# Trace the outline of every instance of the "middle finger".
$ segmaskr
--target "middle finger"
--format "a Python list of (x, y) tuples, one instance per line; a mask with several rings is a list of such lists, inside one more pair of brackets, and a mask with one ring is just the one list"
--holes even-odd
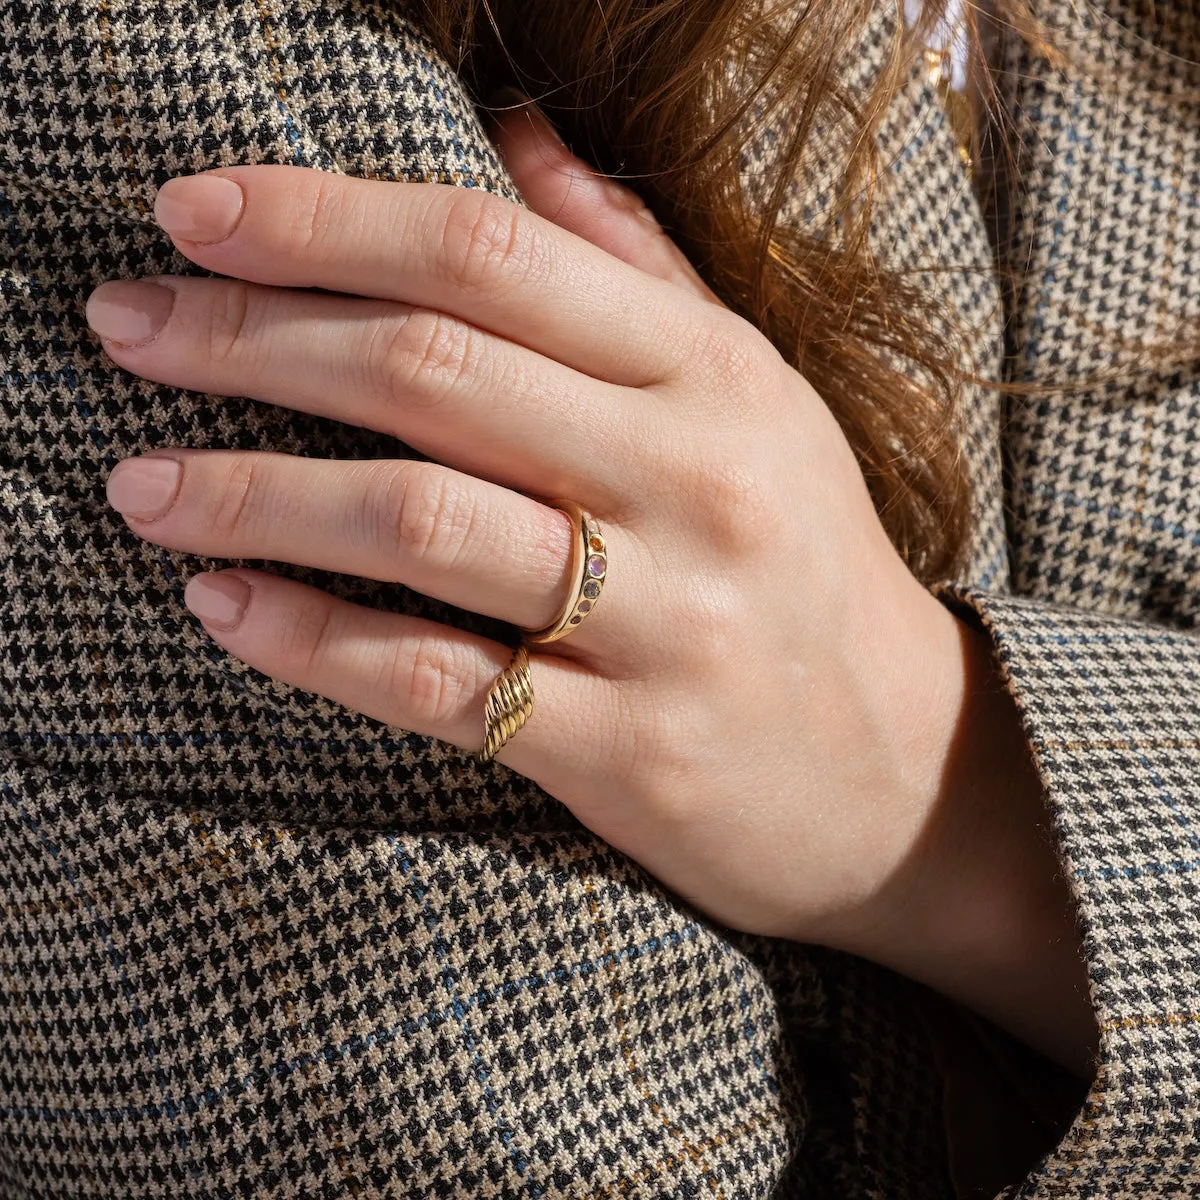
[[(645, 481), (635, 476), (636, 465), (658, 438), (659, 407), (632, 390), (603, 382), (444, 313), (391, 302), (275, 288), (222, 279), (159, 276), (153, 280), (113, 281), (99, 286), (88, 301), (87, 316), (114, 362), (145, 379), (212, 394), (246, 396), (385, 432), (443, 462), (503, 485), (540, 494), (570, 495), (591, 507), (638, 495)], [(137, 316), (156, 307), (157, 327)]]

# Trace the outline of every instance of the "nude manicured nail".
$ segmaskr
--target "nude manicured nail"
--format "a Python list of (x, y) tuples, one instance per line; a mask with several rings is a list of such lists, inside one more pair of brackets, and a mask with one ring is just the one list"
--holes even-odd
[(189, 581), (185, 589), (184, 600), (187, 607), (205, 623), (227, 630), (234, 628), (241, 620), (250, 598), (250, 587), (237, 576), (224, 573), (198, 575)]
[(163, 514), (171, 505), (178, 490), (182, 470), (178, 460), (160, 457), (144, 457), (118, 463), (107, 480), (106, 491), (108, 501), (119, 513), (146, 519), (153, 519)]
[(103, 339), (128, 344), (136, 344), (152, 340), (166, 323), (173, 309), (176, 294), (170, 288), (144, 280), (119, 280), (103, 283), (93, 291), (86, 303), (86, 318), (90, 327)]
[(241, 218), (245, 198), (241, 187), (233, 180), (217, 175), (198, 175), (175, 178), (167, 181), (158, 191), (154, 208), (155, 218), (163, 229), (175, 239), (206, 244), (222, 241), (233, 232)]

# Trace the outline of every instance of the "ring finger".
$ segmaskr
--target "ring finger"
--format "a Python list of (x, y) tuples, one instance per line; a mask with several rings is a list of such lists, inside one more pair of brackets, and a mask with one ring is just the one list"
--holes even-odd
[[(404, 584), (436, 599), (531, 630), (548, 626), (570, 599), (573, 526), (566, 514), (532, 498), (437, 464), (412, 460), (334, 461), (300, 458), (278, 453), (171, 448), (119, 463), (108, 478), (107, 497), (137, 535), (169, 548), (211, 557), (265, 559)], [(582, 625), (573, 642), (588, 641), (612, 615), (598, 603), (596, 617)]]
[[(484, 742), (484, 714), (488, 689), (510, 661), (513, 651), (496, 642), (421, 618), (379, 611), (335, 598), (316, 588), (264, 572), (239, 568), (195, 577), (186, 585), (185, 600), (217, 644), (263, 674), (329, 699), (389, 725), (477, 751)], [(582, 778), (603, 771), (607, 761), (619, 761), (621, 732), (616, 695), (609, 681), (581, 664), (559, 655), (529, 654), (536, 703), (527, 723), (497, 755), (497, 760), (562, 796)]]

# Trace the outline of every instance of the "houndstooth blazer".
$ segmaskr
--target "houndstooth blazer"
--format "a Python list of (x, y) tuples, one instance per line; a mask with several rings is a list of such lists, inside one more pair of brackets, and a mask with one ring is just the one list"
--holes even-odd
[[(218, 650), (181, 605), (182, 581), (206, 562), (139, 541), (104, 504), (103, 479), (119, 459), (161, 445), (260, 448), (324, 457), (395, 457), (406, 449), (377, 434), (257, 403), (178, 392), (115, 370), (84, 326), (83, 300), (102, 279), (191, 271), (150, 218), (154, 190), (169, 176), (237, 162), (287, 162), (356, 175), (451, 182), (519, 199), (461, 85), (400, 10), (365, 0), (3, 0), (0, 23), (0, 1190), (3, 1197), (799, 1197), (876, 1198), (1193, 1196), (1200, 1190), (1200, 635), (1200, 372), (1182, 355), (1140, 353), (1200, 315), (1200, 74), (1200, 24), (1189, 0), (1150, 15), (1137, 0), (1046, 0), (1038, 9), (1063, 55), (1008, 36), (1000, 73), (1020, 186), (998, 239), (983, 219), (939, 103), (919, 63), (880, 137), (888, 169), (875, 242), (893, 266), (933, 272), (978, 370), (1050, 387), (1015, 400), (973, 392), (968, 443), (978, 517), (969, 570), (934, 587), (939, 599), (989, 632), (1044, 781), (1064, 871), (1078, 900), (1102, 1046), (1091, 1091), (1046, 1115), (1026, 1085), (1044, 1069), (1004, 1035), (900, 976), (843, 954), (731, 933), (689, 909), (516, 773), (269, 680)], [(351, 599), (499, 634), (504, 630), (400, 588), (271, 564)], [(971, 1149), (960, 1118), (990, 1096)]]

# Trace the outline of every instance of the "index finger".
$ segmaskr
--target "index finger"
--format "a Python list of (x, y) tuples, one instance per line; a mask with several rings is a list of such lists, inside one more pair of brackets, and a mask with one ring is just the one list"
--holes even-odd
[(687, 329), (680, 312), (696, 301), (525, 208), (484, 191), (447, 185), (366, 180), (291, 165), (233, 167), (168, 181), (160, 190), (154, 212), (180, 252), (206, 269), (253, 282), (290, 287), (309, 287), (392, 300), (447, 312), (600, 379), (621, 385), (647, 386), (670, 375), (687, 356)]

